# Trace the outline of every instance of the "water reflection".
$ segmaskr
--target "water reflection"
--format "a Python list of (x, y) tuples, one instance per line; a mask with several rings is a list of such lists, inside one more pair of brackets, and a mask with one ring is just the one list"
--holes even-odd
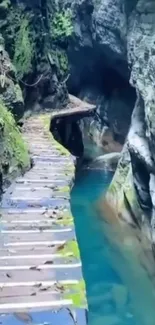
[(71, 204), (72, 212), (74, 216), (77, 236), (79, 242), (83, 267), (83, 272), (86, 283), (87, 295), (89, 311), (89, 325), (155, 325), (155, 298), (153, 290), (152, 279), (150, 279), (144, 266), (140, 265), (139, 258), (140, 250), (138, 251), (136, 246), (130, 245), (126, 245), (123, 241), (118, 243), (116, 233), (109, 231), (108, 226), (98, 215), (96, 209), (96, 202), (100, 196), (107, 188), (112, 176), (111, 172), (104, 174), (101, 171), (83, 170), (77, 178), (71, 194)]

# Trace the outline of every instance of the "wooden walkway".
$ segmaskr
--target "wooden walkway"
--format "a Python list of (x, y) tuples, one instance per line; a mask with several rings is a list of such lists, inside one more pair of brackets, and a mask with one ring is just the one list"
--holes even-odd
[(78, 120), (79, 116), (81, 118), (90, 116), (95, 114), (96, 109), (96, 105), (85, 102), (76, 97), (72, 95), (69, 95), (70, 103), (69, 101), (68, 107), (60, 110), (55, 110), (53, 114), (52, 115), (52, 120), (54, 120), (58, 118), (69, 117), (73, 117), (73, 116), (77, 117)]
[(70, 155), (66, 155), (60, 151), (56, 142), (50, 139), (49, 134), (45, 131), (41, 117), (30, 117), (26, 123), (24, 136), (29, 146), (35, 166), (23, 176), (18, 178), (5, 193), (2, 200), (0, 233), (0, 324), (9, 325), (26, 323), (30, 324), (63, 325), (68, 325), (75, 324), (86, 325), (86, 320), (85, 309), (77, 308), (74, 304), (71, 294), (73, 290), (78, 292), (78, 284), (82, 281), (81, 264), (79, 259), (72, 250), (72, 246), (76, 245), (74, 228), (70, 211), (69, 198), (69, 191), (66, 190), (73, 175), (73, 159)]

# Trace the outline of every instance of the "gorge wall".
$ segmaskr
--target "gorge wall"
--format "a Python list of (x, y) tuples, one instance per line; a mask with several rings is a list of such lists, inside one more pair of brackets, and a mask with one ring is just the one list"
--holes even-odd
[[(0, 20), (1, 24), (0, 28), (1, 42), (0, 70), (3, 81), (1, 79), (1, 97), (16, 116), (21, 117), (25, 109), (38, 110), (41, 108), (53, 108), (65, 106), (68, 101), (68, 95), (65, 81), (68, 75), (68, 62), (66, 52), (68, 38), (72, 32), (71, 18), (68, 12), (65, 13), (57, 1), (53, 1), (49, 0), (45, 1), (11, 0), (0, 0)], [(11, 68), (8, 68), (8, 62), (11, 62)]]
[[(154, 244), (155, 196), (154, 188), (155, 184), (155, 124), (154, 79), (155, 65), (154, 61), (155, 49), (154, 35), (155, 31), (155, 5), (154, 0), (91, 0), (87, 1), (83, 0), (72, 1), (66, 0), (63, 4), (71, 9), (73, 20), (73, 34), (67, 47), (70, 69), (70, 77), (68, 81), (68, 88), (71, 93), (96, 104), (98, 113), (102, 117), (99, 122), (92, 119), (85, 119), (80, 126), (82, 131), (86, 128), (92, 138), (101, 145), (105, 152), (122, 150), (120, 145), (125, 144), (117, 170), (107, 195), (108, 202), (113, 208), (118, 219), (124, 219), (134, 224), (142, 230)], [(108, 146), (113, 139), (114, 145)]]
[(31, 111), (38, 111), (42, 109), (64, 107), (68, 102), (68, 94), (65, 81), (68, 77), (68, 62), (66, 52), (68, 38), (72, 32), (72, 27), (70, 14), (64, 11), (57, 1), (53, 1), (49, 0), (45, 1), (13, 0), (0, 0), (0, 154), (0, 188), (1, 190), (3, 181), (9, 180), (19, 172), (24, 171), (30, 164), (27, 147), (26, 147), (14, 120), (21, 126), (24, 120), (19, 121), (27, 109)]
[[(136, 102), (134, 107), (130, 129), (127, 137), (125, 146), (115, 175), (107, 196), (108, 202), (111, 200), (111, 204), (117, 213), (117, 217), (124, 219), (131, 223), (136, 221), (137, 225), (152, 242), (154, 249), (154, 197), (154, 178), (155, 172), (154, 168), (155, 164), (154, 158), (154, 118), (155, 114), (154, 97), (154, 54), (155, 46), (154, 39), (155, 25), (154, 21), (155, 15), (155, 5), (154, 1), (140, 1), (132, 1), (132, 12), (128, 11), (128, 3), (124, 1), (124, 15), (126, 18), (126, 37), (124, 38), (126, 42), (127, 60), (130, 70), (130, 83), (136, 90)], [(122, 4), (122, 2), (117, 1), (117, 4)]]

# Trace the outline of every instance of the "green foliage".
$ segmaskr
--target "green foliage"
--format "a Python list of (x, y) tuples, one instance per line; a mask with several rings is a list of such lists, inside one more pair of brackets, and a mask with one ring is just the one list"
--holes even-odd
[(43, 17), (39, 9), (35, 9), (31, 10), (22, 4), (13, 4), (9, 5), (10, 0), (3, 0), (2, 2), (8, 7), (6, 19), (3, 19), (1, 26), (1, 32), (5, 41), (5, 47), (17, 71), (17, 78), (22, 79), (24, 75), (30, 73), (34, 65), (39, 65), (42, 61), (47, 59), (48, 52), (50, 52), (52, 58), (56, 64), (57, 70), (60, 77), (67, 73), (68, 69), (68, 59), (64, 47), (67, 43), (68, 37), (73, 33), (72, 15), (70, 10), (67, 10), (59, 9), (52, 4), (52, 9), (49, 10), (47, 5), (46, 11), (47, 17)]
[(11, 1), (9, 0), (3, 0), (1, 1), (0, 2), (0, 9), (2, 9), (7, 10), (9, 7), (11, 3)]
[(58, 63), (60, 71), (60, 72), (62, 75), (68, 71), (68, 59), (66, 53), (63, 51), (57, 50), (56, 54), (57, 52)]
[(64, 76), (68, 70), (68, 59), (66, 54), (64, 50), (56, 48), (55, 47), (55, 51), (54, 49), (49, 52), (48, 51), (48, 56), (50, 60), (51, 63), (55, 64), (55, 65), (58, 69), (60, 73), (61, 76)]
[(51, 22), (51, 27), (50, 25), (52, 39), (58, 41), (64, 40), (70, 36), (71, 36), (73, 32), (72, 18), (71, 11), (69, 10), (65, 10), (67, 11), (57, 12)]
[(17, 77), (21, 79), (24, 75), (31, 71), (32, 66), (32, 62), (34, 55), (34, 47), (32, 41), (30, 37), (30, 32), (29, 21), (27, 17), (25, 15), (21, 21), (20, 29), (19, 30), (16, 37), (15, 42), (15, 48), (13, 62), (17, 70)]
[(4, 26), (1, 26), (2, 30), (2, 33), (5, 40), (5, 44), (7, 49), (8, 50), (11, 57), (14, 55), (12, 55), (14, 52), (14, 47), (16, 36), (20, 28), (21, 23), (25, 7), (22, 5), (17, 6), (19, 7), (14, 6), (10, 7), (8, 12), (7, 17), (5, 21), (3, 19), (3, 22)]
[(15, 121), (12, 114), (7, 109), (2, 101), (0, 101), (0, 126), (1, 124), (0, 130), (1, 128), (0, 137), (0, 169), (3, 174), (4, 172), (4, 166), (5, 168), (5, 174), (6, 172), (6, 165), (8, 168), (7, 172), (11, 174), (9, 175), (11, 176), (13, 172), (17, 172), (19, 168), (20, 169), (24, 169), (29, 166), (29, 157), (27, 148), (23, 140), (19, 130), (16, 125)]
[(22, 91), (19, 85), (20, 84), (16, 84), (14, 85), (15, 97), (17, 102), (21, 102), (22, 104), (23, 100), (23, 96)]
[(34, 55), (34, 42), (33, 35), (32, 30), (33, 32), (32, 23), (33, 14), (31, 11), (27, 11), (24, 5), (21, 4), (19, 5), (10, 6), (6, 19), (1, 27), (1, 31), (3, 36), (5, 40), (5, 46), (12, 60), (17, 72), (17, 76), (20, 80), (25, 73), (26, 74), (30, 72), (32, 67), (32, 62)]

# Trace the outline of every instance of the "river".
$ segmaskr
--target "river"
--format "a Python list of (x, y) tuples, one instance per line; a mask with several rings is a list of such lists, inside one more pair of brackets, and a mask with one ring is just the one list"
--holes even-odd
[[(114, 255), (114, 249), (108, 241), (104, 229), (104, 220), (97, 214), (96, 203), (101, 195), (106, 191), (112, 178), (112, 173), (99, 170), (82, 169), (77, 176), (71, 194), (71, 207), (74, 218), (76, 233), (79, 245), (83, 268), (83, 273), (86, 284), (88, 307), (88, 325), (151, 325), (155, 323), (154, 319), (155, 313), (152, 308), (155, 304), (154, 294), (150, 288), (150, 283), (146, 275), (141, 272), (141, 268), (137, 262), (129, 255), (123, 266), (123, 259), (120, 252), (116, 250)], [(126, 273), (120, 277), (119, 269)], [(135, 275), (129, 270), (135, 270)], [(135, 282), (135, 291), (133, 289)], [(121, 268), (119, 264), (122, 264)], [(131, 286), (132, 292), (130, 290)]]

